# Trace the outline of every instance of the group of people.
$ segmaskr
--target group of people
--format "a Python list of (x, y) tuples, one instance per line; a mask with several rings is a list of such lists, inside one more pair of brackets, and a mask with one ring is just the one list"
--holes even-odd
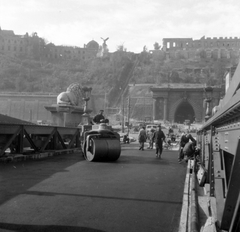
[(193, 157), (198, 155), (199, 151), (199, 149), (196, 145), (196, 141), (193, 137), (189, 132), (189, 130), (185, 130), (187, 131), (181, 136), (180, 143), (179, 155), (178, 160), (180, 164), (184, 159), (187, 163), (188, 159), (192, 159)]
[[(161, 128), (161, 125), (158, 125), (156, 132), (152, 129), (147, 135), (144, 125), (140, 130), (138, 136), (138, 141), (140, 145), (139, 150), (144, 150), (144, 144), (148, 139), (149, 143), (149, 149), (153, 149), (153, 145), (155, 142), (156, 153), (156, 157), (161, 159), (162, 154), (163, 150), (163, 142), (167, 143), (165, 134), (164, 133)], [(189, 130), (186, 130), (182, 135), (180, 141), (179, 146), (180, 144), (178, 159), (179, 163), (181, 163), (184, 159), (187, 163), (187, 160), (193, 158), (193, 157), (196, 153), (197, 155), (198, 149), (196, 146), (196, 141), (193, 137), (189, 132)], [(170, 132), (173, 134), (173, 131)]]
[(155, 143), (156, 151), (156, 157), (161, 159), (161, 157), (163, 149), (163, 140), (166, 144), (166, 137), (164, 133), (161, 128), (161, 124), (160, 126), (159, 124), (156, 131), (152, 130), (150, 132), (148, 136), (147, 135), (144, 125), (140, 130), (138, 136), (138, 140), (140, 145), (139, 150), (144, 150), (144, 144), (147, 140), (147, 137), (149, 140), (149, 148), (152, 149), (153, 149), (153, 143)]
[[(153, 149), (153, 145), (155, 142), (156, 153), (156, 157), (161, 159), (162, 154), (163, 150), (163, 142), (168, 143), (166, 140), (166, 136), (162, 130), (161, 125), (158, 125), (157, 130), (151, 129), (149, 133), (147, 134), (144, 126), (139, 130), (138, 137), (138, 141), (140, 145), (139, 150), (144, 150), (144, 144), (148, 139), (149, 143), (149, 149)], [(196, 146), (196, 141), (193, 137), (189, 132), (189, 130), (186, 130), (182, 135), (180, 141), (179, 146), (180, 144), (178, 159), (179, 163), (181, 163), (184, 159), (187, 163), (187, 160), (192, 158), (193, 156), (197, 154), (199, 150)], [(104, 110), (100, 110), (99, 114), (96, 115), (93, 119), (93, 123), (98, 124), (102, 122), (103, 122), (107, 123), (105, 118), (103, 114)], [(173, 128), (169, 128), (169, 135), (171, 138), (171, 140), (175, 140)]]

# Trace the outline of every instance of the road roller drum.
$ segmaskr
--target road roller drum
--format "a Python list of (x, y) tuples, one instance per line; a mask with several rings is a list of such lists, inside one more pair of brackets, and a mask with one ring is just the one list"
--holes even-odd
[(99, 130), (93, 130), (84, 132), (83, 137), (83, 151), (85, 159), (89, 161), (115, 161), (119, 158), (121, 153), (120, 138), (119, 134), (105, 128), (104, 125), (100, 125)]

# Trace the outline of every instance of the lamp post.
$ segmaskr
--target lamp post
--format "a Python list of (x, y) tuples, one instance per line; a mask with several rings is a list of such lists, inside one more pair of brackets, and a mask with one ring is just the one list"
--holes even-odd
[(85, 103), (84, 104), (84, 111), (83, 109), (84, 114), (82, 116), (82, 124), (88, 125), (90, 123), (89, 116), (87, 112), (88, 108), (88, 101), (90, 100), (90, 96), (92, 89), (91, 87), (83, 87), (83, 90), (84, 94), (83, 99)]
[(128, 133), (127, 133), (129, 137), (130, 127), (130, 94), (128, 97), (127, 104), (128, 108), (127, 111), (128, 109), (127, 113), (128, 112), (127, 116), (128, 120), (127, 118), (128, 122)]
[(212, 94), (213, 88), (210, 86), (209, 86), (204, 89), (205, 93), (206, 101), (205, 99), (206, 105), (205, 119), (205, 123), (211, 116), (210, 105), (210, 103), (212, 99)]
[(111, 89), (105, 89), (104, 100), (104, 110), (106, 117), (108, 114), (108, 106), (109, 102), (108, 101), (110, 90)]

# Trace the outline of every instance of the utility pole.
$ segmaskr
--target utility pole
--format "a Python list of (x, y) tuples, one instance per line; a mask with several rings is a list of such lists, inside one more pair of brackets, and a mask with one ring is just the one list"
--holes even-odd
[(124, 133), (124, 98), (122, 93), (121, 99), (122, 111), (122, 133)]
[(144, 117), (143, 121), (145, 121), (145, 116), (146, 112), (145, 107), (146, 107), (145, 100), (145, 95), (144, 97)]
[(104, 102), (104, 112), (107, 117), (108, 111), (107, 113), (107, 109), (108, 105), (106, 104), (108, 103), (107, 98), (107, 92), (105, 89)]
[(130, 97), (129, 95), (127, 104), (128, 108), (128, 116), (127, 114), (128, 120), (128, 135), (129, 137), (130, 125)]

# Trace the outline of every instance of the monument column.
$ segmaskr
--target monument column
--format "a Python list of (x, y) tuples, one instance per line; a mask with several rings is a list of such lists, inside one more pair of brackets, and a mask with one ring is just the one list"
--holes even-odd
[(156, 114), (157, 112), (156, 113), (157, 109), (157, 99), (155, 98), (153, 98), (153, 120), (156, 120), (157, 116), (156, 118)]
[(164, 110), (163, 114), (164, 113), (163, 117), (164, 123), (166, 121), (167, 117), (167, 98), (164, 98)]

